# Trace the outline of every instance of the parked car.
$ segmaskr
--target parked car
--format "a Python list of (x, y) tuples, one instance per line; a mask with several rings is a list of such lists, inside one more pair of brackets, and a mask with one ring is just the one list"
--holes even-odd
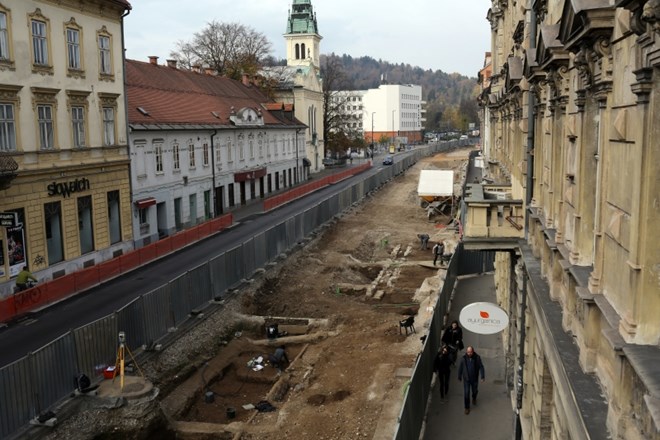
[(392, 165), (394, 161), (393, 158), (393, 156), (389, 155), (383, 159), (383, 165)]

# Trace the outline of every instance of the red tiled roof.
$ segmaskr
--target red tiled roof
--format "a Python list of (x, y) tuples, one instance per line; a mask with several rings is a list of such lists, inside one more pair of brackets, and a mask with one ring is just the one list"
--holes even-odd
[(275, 103), (266, 103), (264, 104), (265, 108), (269, 111), (279, 111), (283, 110), (284, 106), (282, 103), (278, 102), (273, 102)]
[[(272, 126), (303, 125), (299, 121), (286, 119), (282, 115), (269, 112), (271, 106), (277, 106), (278, 111), (282, 109), (282, 103), (272, 103), (256, 86), (245, 86), (239, 81), (217, 76), (132, 60), (126, 60), (126, 80), (128, 103), (128, 118), (130, 124), (230, 125), (229, 117), (233, 107), (236, 112), (243, 108), (248, 107), (261, 112), (266, 125)], [(149, 114), (145, 115), (137, 107), (144, 109)]]

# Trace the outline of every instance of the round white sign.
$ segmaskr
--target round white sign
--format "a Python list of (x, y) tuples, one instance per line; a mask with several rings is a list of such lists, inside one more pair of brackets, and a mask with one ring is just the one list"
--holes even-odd
[(507, 313), (497, 305), (485, 302), (477, 302), (466, 306), (460, 311), (459, 320), (463, 328), (478, 334), (495, 334), (507, 328), (509, 321)]

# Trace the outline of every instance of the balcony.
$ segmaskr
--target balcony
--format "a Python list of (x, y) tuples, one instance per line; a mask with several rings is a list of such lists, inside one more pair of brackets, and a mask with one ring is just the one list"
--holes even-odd
[(467, 184), (464, 197), (465, 209), (463, 222), (463, 238), (465, 249), (484, 250), (512, 249), (518, 246), (518, 240), (524, 238), (524, 204), (522, 200), (511, 200), (511, 189), (509, 185)]

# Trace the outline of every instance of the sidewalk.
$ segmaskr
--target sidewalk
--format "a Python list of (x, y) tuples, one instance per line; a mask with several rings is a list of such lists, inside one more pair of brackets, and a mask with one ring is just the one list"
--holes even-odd
[[(455, 440), (509, 440), (513, 438), (515, 420), (509, 393), (506, 386), (505, 369), (505, 356), (500, 333), (493, 335), (478, 335), (463, 328), (464, 346), (472, 345), (484, 363), (486, 381), (479, 383), (478, 406), (471, 405), (470, 415), (464, 415), (463, 394), (463, 383), (459, 382), (457, 373), (458, 363), (465, 350), (459, 356), (456, 366), (452, 368), (448, 395), (442, 402), (437, 382), (431, 391), (431, 403), (428, 410), (424, 436), (424, 440), (450, 439)], [(495, 302), (494, 275), (483, 275), (460, 279), (457, 283), (448, 322), (458, 318), (460, 312), (463, 307), (474, 302)]]

